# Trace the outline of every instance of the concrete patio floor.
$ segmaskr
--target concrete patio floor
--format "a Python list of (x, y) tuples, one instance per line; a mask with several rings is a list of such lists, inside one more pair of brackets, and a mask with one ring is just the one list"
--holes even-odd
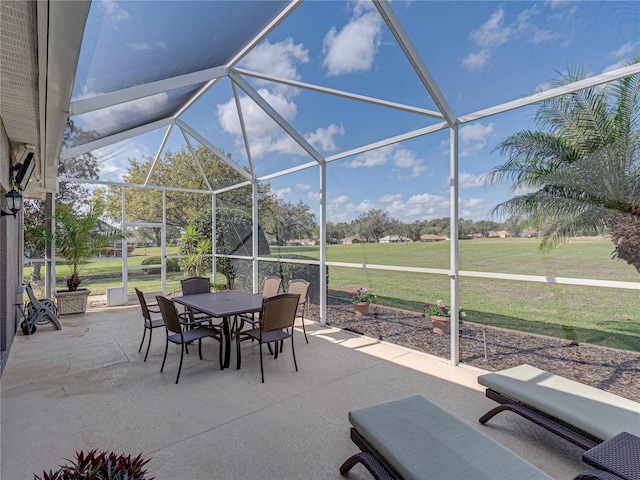
[[(482, 427), (477, 418), (494, 406), (477, 383), (478, 369), (450, 366), (445, 360), (331, 328), (308, 323), (309, 345), (305, 344), (302, 332), (296, 328), (296, 349), (299, 372), (295, 372), (289, 345), (277, 360), (265, 355), (265, 384), (261, 383), (257, 344), (243, 343), (242, 370), (236, 370), (234, 353), (230, 369), (219, 370), (216, 342), (206, 339), (203, 344), (204, 361), (199, 360), (195, 349), (185, 359), (179, 385), (175, 385), (180, 349), (171, 344), (164, 373), (160, 373), (165, 338), (164, 331), (156, 329), (147, 363), (138, 349), (142, 334), (142, 321), (138, 305), (89, 310), (85, 316), (62, 317), (62, 331), (44, 325), (32, 336), (17, 335), (1, 380), (1, 479), (6, 480), (26, 480), (58, 466), (78, 450), (96, 448), (143, 455), (151, 459), (146, 468), (157, 480), (246, 479), (250, 478), (315, 479), (341, 479), (338, 468), (345, 459), (358, 451), (349, 439), (347, 411), (419, 393), (494, 439), (557, 479), (570, 479), (586, 467), (581, 460), (581, 450), (511, 413), (503, 413)], [(348, 477), (354, 479), (372, 478), (362, 466), (356, 466)]]

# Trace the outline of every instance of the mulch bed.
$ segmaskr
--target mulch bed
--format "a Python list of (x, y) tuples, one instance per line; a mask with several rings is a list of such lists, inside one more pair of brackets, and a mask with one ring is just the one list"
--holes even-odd
[[(497, 371), (526, 363), (547, 371), (611, 392), (636, 401), (640, 401), (640, 352), (614, 349), (586, 344), (580, 344), (566, 340), (495, 328), (463, 321), (460, 330), (460, 362), (490, 371)], [(373, 305), (369, 316), (356, 318), (352, 304), (343, 300), (330, 298), (327, 307), (327, 323), (331, 326), (448, 359), (450, 358), (450, 336), (433, 334), (431, 320), (417, 313)], [(319, 317), (318, 305), (308, 305), (306, 317), (316, 322)]]

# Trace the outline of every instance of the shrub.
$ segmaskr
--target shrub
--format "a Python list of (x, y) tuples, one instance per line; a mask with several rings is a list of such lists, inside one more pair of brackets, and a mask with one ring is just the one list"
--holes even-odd
[[(259, 279), (261, 282), (264, 277), (272, 275), (279, 276), (282, 280), (282, 292), (285, 292), (289, 281), (294, 279), (301, 278), (310, 282), (308, 294), (310, 303), (319, 303), (319, 265), (291, 263), (283, 261), (281, 262), (259, 262)], [(234, 260), (233, 263), (236, 271), (235, 288), (246, 291), (252, 291), (252, 267), (250, 261)], [(287, 258), (306, 260), (315, 260), (309, 257), (295, 255), (291, 255)], [(327, 285), (328, 283), (328, 274), (329, 270), (327, 266)]]
[(142, 468), (150, 461), (143, 459), (141, 454), (135, 457), (127, 455), (93, 449), (85, 454), (83, 451), (76, 452), (76, 461), (69, 460), (70, 465), (63, 465), (56, 471), (43, 472), (43, 478), (34, 474), (34, 480), (88, 480), (92, 479), (115, 480), (151, 480), (155, 478), (146, 476), (146, 471)]

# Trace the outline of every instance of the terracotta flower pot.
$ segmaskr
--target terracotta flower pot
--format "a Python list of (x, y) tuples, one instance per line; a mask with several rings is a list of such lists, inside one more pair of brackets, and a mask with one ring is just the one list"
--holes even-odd
[(370, 302), (360, 302), (354, 304), (355, 311), (356, 317), (360, 317), (368, 315), (369, 311)]
[(434, 333), (442, 335), (446, 335), (450, 334), (450, 317), (436, 316), (429, 316), (432, 323)]

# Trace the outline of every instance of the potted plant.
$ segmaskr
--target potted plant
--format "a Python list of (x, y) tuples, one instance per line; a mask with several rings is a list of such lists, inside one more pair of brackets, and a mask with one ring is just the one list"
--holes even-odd
[[(424, 304), (423, 309), (423, 314), (428, 317), (429, 317), (432, 323), (434, 333), (442, 335), (450, 333), (450, 311), (448, 307), (447, 308), (442, 300), (437, 300), (436, 304)], [(466, 313), (459, 309), (459, 317), (465, 317)]]
[(120, 454), (94, 449), (85, 454), (82, 450), (76, 453), (76, 461), (68, 460), (71, 465), (62, 465), (55, 471), (43, 472), (43, 476), (34, 475), (35, 480), (73, 480), (93, 479), (114, 480), (118, 479), (141, 480), (153, 480), (154, 477), (146, 476), (147, 472), (142, 468), (150, 461), (139, 455), (134, 458), (130, 455)]
[(369, 312), (369, 307), (370, 303), (375, 303), (377, 299), (376, 295), (370, 290), (364, 287), (360, 287), (354, 292), (349, 293), (350, 300), (354, 305), (356, 317), (366, 316)]
[(125, 238), (123, 232), (115, 228), (104, 232), (98, 229), (98, 221), (105, 211), (105, 207), (102, 201), (98, 199), (93, 201), (89, 208), (86, 212), (81, 212), (68, 205), (63, 205), (58, 208), (53, 218), (55, 226), (54, 231), (41, 230), (41, 234), (49, 244), (53, 243), (58, 253), (65, 259), (71, 275), (66, 281), (67, 290), (56, 290), (56, 296), (58, 308), (60, 314), (84, 313), (90, 291), (85, 288), (78, 288), (81, 282), (80, 275), (81, 267), (85, 264), (103, 248), (109, 246), (112, 242)]

